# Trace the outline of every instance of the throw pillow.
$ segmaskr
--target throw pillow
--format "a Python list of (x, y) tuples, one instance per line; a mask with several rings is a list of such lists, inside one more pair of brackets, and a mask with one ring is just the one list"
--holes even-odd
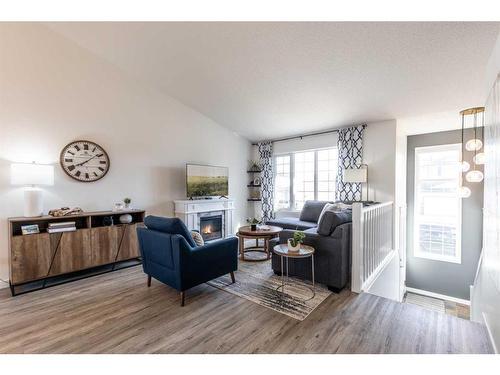
[(342, 224), (347, 223), (352, 221), (352, 214), (350, 210), (336, 211), (329, 210), (324, 213), (321, 219), (318, 223), (317, 232), (321, 235), (328, 236), (332, 234), (336, 227)]
[(195, 231), (191, 231), (191, 236), (193, 240), (197, 246), (204, 246), (204, 240), (202, 236), (199, 232)]

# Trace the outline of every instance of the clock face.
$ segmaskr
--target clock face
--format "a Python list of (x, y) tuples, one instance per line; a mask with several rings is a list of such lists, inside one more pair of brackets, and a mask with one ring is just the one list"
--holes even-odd
[(60, 155), (60, 163), (64, 171), (71, 177), (82, 182), (91, 182), (96, 181), (105, 176), (109, 169), (110, 163), (109, 157), (102, 147), (93, 142), (82, 140), (78, 141), (75, 141), (65, 146)]

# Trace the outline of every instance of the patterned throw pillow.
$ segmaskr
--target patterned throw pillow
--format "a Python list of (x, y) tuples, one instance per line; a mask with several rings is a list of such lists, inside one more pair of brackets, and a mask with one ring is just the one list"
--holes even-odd
[(202, 246), (204, 245), (204, 241), (202, 236), (199, 232), (195, 231), (192, 231), (190, 232), (193, 240), (197, 246)]

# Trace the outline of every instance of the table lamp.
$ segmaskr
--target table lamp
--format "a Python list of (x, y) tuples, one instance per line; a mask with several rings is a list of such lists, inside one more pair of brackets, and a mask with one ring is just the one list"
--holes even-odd
[[(343, 182), (350, 183), (367, 183), (368, 179), (367, 180), (368, 174), (368, 167), (365, 163), (358, 168), (354, 168), (344, 169), (343, 180)], [(361, 194), (361, 200), (363, 200), (363, 194)]]
[(35, 217), (43, 215), (43, 191), (35, 186), (44, 185), (54, 185), (54, 167), (51, 165), (44, 165), (38, 164), (34, 163), (15, 163), (11, 164), (11, 185), (21, 185), (26, 186), (24, 193), (24, 217)]

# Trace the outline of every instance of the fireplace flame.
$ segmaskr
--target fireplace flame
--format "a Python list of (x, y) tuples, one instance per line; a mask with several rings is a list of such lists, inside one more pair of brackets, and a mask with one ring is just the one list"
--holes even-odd
[(204, 233), (202, 234), (211, 234), (212, 232), (212, 230), (211, 225), (208, 225), (204, 227), (202, 232)]

